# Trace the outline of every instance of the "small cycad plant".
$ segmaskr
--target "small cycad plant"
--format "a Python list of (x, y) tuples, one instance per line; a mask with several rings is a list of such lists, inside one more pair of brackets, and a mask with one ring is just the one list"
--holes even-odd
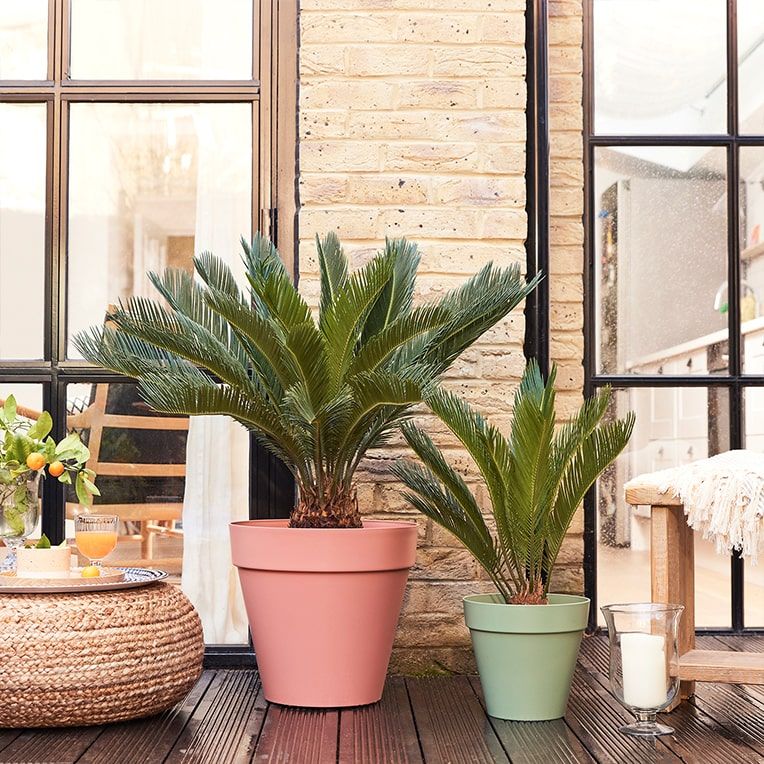
[(535, 361), (529, 363), (516, 393), (511, 421), (511, 434), (507, 438), (459, 397), (438, 389), (426, 399), (430, 407), (468, 451), (479, 470), (489, 495), (493, 531), (463, 478), (451, 466), (426, 433), (409, 423), (403, 425), (404, 436), (423, 464), (404, 461), (395, 464), (392, 471), (405, 484), (408, 503), (455, 535), (471, 552), (490, 577), (505, 604), (545, 604), (553, 568), (573, 516), (591, 485), (626, 446), (636, 421), (633, 413), (611, 422), (603, 422), (612, 391), (606, 387), (588, 400), (568, 423), (556, 429), (554, 381), (557, 373), (554, 368), (545, 383)]
[(437, 387), (442, 375), (462, 352), (518, 305), (537, 283), (527, 283), (516, 264), (504, 269), (489, 264), (459, 287), (428, 303), (413, 305), (415, 277), (420, 257), (415, 245), (404, 240), (388, 240), (383, 251), (353, 272), (337, 237), (331, 234), (316, 241), (320, 276), (320, 303), (317, 317), (297, 289), (272, 243), (258, 235), (251, 244), (243, 241), (243, 262), (248, 285), (242, 289), (227, 264), (208, 252), (194, 258), (195, 276), (177, 268), (149, 275), (162, 300), (134, 296), (111, 312), (106, 326), (98, 326), (78, 335), (74, 342), (87, 360), (139, 380), (142, 397), (157, 411), (174, 414), (227, 415), (251, 430), (264, 447), (281, 459), (294, 475), (299, 495), (290, 525), (303, 528), (359, 528), (361, 524), (354, 477), (366, 452), (385, 443), (416, 406)]

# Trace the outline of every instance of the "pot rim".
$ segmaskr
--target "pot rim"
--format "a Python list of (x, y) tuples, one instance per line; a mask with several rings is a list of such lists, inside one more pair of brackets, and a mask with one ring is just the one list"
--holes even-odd
[(312, 533), (345, 533), (349, 531), (364, 531), (373, 533), (379, 531), (416, 527), (416, 521), (364, 519), (362, 528), (289, 528), (289, 519), (256, 519), (252, 520), (236, 521), (229, 523), (229, 527), (247, 527), (262, 530), (287, 530), (291, 532)]
[(463, 602), (480, 606), (493, 607), (497, 607), (509, 609), (540, 608), (562, 608), (579, 606), (586, 603), (590, 605), (591, 601), (587, 596), (559, 593), (549, 593), (556, 597), (564, 597), (568, 601), (560, 602), (549, 602), (545, 605), (533, 604), (515, 604), (491, 601), (485, 598), (498, 596), (496, 592), (488, 593), (468, 595), (463, 598)]

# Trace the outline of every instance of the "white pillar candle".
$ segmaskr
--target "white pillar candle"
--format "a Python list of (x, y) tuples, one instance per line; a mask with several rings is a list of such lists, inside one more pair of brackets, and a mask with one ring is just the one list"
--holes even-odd
[(663, 636), (636, 632), (628, 632), (621, 635), (621, 647), (623, 678), (624, 701), (627, 705), (641, 709), (650, 709), (660, 707), (666, 702), (668, 682), (667, 667)]

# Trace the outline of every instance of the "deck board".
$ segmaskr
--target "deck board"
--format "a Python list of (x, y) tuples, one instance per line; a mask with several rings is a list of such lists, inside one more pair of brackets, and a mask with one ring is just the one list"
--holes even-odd
[(406, 681), (425, 760), (430, 764), (453, 764), (464, 761), (479, 764), (494, 762), (510, 762), (467, 677), (459, 676), (447, 678), (439, 677), (406, 679)]
[[(513, 764), (546, 764), (551, 760), (565, 764), (575, 764), (579, 762), (591, 762), (595, 761), (578, 739), (564, 719), (540, 723), (509, 721), (491, 718), (491, 724)], [(473, 675), (469, 680), (485, 709), (485, 705), (479, 678)]]
[(402, 677), (393, 677), (388, 681), (381, 703), (353, 710), (343, 710), (340, 716), (339, 747), (339, 761), (344, 764), (422, 764), (423, 761), (405, 682)]
[[(0, 730), (0, 764), (180, 764), (250, 764), (477, 764), (495, 762), (518, 764), (569, 764), (599, 762), (614, 764), (642, 764), (646, 762), (701, 762), (705, 764), (764, 761), (764, 687), (698, 683), (692, 700), (661, 719), (675, 728), (675, 735), (657, 740), (639, 740), (620, 734), (619, 727), (633, 719), (609, 692), (607, 641), (600, 636), (583, 640), (566, 719), (543, 723), (509, 722), (486, 717), (479, 680), (475, 677), (390, 678), (380, 704), (363, 708), (325, 711), (286, 708), (265, 703), (257, 671), (251, 669), (206, 671), (191, 693), (175, 708), (153, 718), (102, 727), (55, 730)], [(698, 637), (699, 648), (741, 651), (764, 650), (764, 638)]]

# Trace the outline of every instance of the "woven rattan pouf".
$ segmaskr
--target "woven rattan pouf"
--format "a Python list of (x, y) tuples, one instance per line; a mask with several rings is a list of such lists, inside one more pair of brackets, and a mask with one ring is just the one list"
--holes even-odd
[(200, 618), (181, 590), (164, 582), (122, 591), (67, 594), (0, 595), (0, 727), (39, 727), (93, 725), (152, 715), (170, 707), (184, 697), (200, 675), (204, 649)]

